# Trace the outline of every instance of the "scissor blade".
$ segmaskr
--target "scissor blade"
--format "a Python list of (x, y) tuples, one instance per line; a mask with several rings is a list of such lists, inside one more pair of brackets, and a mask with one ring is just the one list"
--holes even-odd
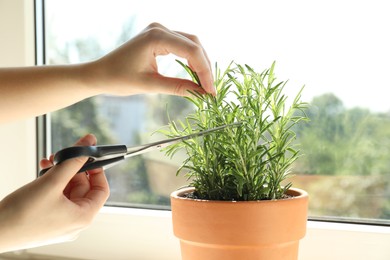
[(167, 147), (173, 144), (180, 142), (197, 137), (199, 137), (216, 131), (221, 130), (227, 127), (233, 126), (237, 126), (241, 124), (242, 123), (238, 122), (236, 123), (228, 124), (209, 129), (195, 133), (184, 136), (177, 137), (147, 144), (141, 146), (129, 147), (128, 149), (128, 153), (124, 156), (126, 157), (130, 157), (145, 153), (152, 151), (159, 150), (163, 148)]

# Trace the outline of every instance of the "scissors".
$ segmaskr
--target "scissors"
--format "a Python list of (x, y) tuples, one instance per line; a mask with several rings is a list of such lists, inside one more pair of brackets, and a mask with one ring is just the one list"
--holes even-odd
[[(89, 146), (76, 146), (64, 148), (55, 154), (54, 159), (54, 165), (59, 164), (64, 161), (73, 158), (85, 156), (89, 158), (83, 166), (78, 172), (78, 173), (94, 169), (103, 167), (106, 169), (115, 165), (125, 159), (134, 156), (152, 151), (159, 150), (173, 144), (221, 130), (227, 127), (241, 125), (240, 121), (235, 123), (227, 124), (206, 130), (184, 136), (172, 138), (137, 146), (128, 147), (125, 145), (111, 145)], [(51, 169), (51, 167), (40, 171), (39, 176), (41, 176)]]

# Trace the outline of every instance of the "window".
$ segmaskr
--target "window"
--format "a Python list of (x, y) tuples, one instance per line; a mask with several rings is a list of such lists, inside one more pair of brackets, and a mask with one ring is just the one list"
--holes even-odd
[[(347, 3), (328, 1), (321, 4), (295, 0), (293, 5), (286, 0), (287, 8), (291, 14), (277, 17), (285, 20), (289, 29), (294, 28), (291, 18), (307, 12), (313, 17), (323, 17), (322, 28), (328, 23), (333, 24), (330, 20), (335, 18), (335, 13), (349, 24), (359, 24), (352, 31), (360, 30), (368, 41), (364, 44), (359, 43), (354, 48), (359, 49), (359, 56), (368, 72), (372, 73), (372, 79), (381, 83), (363, 84), (358, 83), (368, 81), (368, 76), (354, 67), (355, 72), (350, 72), (345, 60), (337, 59), (349, 72), (337, 69), (325, 64), (325, 69), (321, 67), (321, 63), (307, 62), (315, 57), (305, 57), (303, 76), (293, 72), (295, 66), (300, 59), (278, 58), (277, 54), (282, 52), (281, 42), (267, 39), (272, 38), (270, 32), (261, 39), (264, 50), (253, 48), (258, 52), (257, 61), (252, 63), (250, 58), (244, 57), (241, 61), (256, 64), (261, 68), (268, 66), (270, 61), (276, 60), (279, 79), (290, 79), (290, 83), (299, 85), (306, 84), (306, 96), (309, 101), (321, 91), (316, 94), (311, 91), (318, 83), (309, 82), (308, 77), (317, 73), (325, 77), (312, 76), (325, 88), (333, 82), (337, 82), (326, 68), (332, 68), (333, 72), (344, 73), (346, 80), (355, 79), (350, 85), (357, 86), (350, 94), (357, 103), (353, 104), (349, 101), (348, 94), (340, 95), (340, 88), (347, 83), (340, 83), (332, 91), (341, 98), (345, 107), (350, 108), (358, 105), (374, 111), (385, 111), (366, 105), (364, 101), (375, 100), (376, 105), (386, 105), (387, 87), (382, 87), (379, 93), (371, 91), (375, 85), (386, 85), (385, 70), (388, 66), (387, 37), (383, 34), (388, 17), (383, 15), (386, 9), (385, 2), (375, 0), (366, 4), (360, 1)], [(62, 256), (67, 259), (180, 259), (180, 251), (177, 239), (173, 236), (169, 210), (136, 209), (125, 207), (105, 207), (97, 216), (93, 224), (81, 233), (76, 241), (20, 251), (3, 257), (18, 258), (39, 258), (58, 259)], [(386, 225), (386, 218), (382, 218), (383, 225), (333, 223), (329, 222), (308, 221), (308, 234), (301, 242), (299, 260), (326, 259), (342, 260), (347, 259), (363, 260), (367, 259), (384, 260), (390, 259), (388, 247), (390, 243), (390, 227)], [(33, 36), (34, 29), (33, 14), (34, 9), (32, 1), (1, 0), (0, 5), (0, 23), (2, 39), (0, 43), (1, 61), (3, 66), (34, 65)], [(1, 173), (6, 180), (0, 183), (2, 195), (7, 194), (34, 178), (36, 161), (31, 159), (35, 149), (35, 125), (32, 119), (0, 127), (1, 146), (9, 148), (2, 150), (7, 152), (0, 160), (4, 164)], [(205, 30), (192, 25), (173, 22), (156, 15), (138, 27), (142, 28), (150, 21), (159, 21), (171, 28), (192, 32), (200, 36), (212, 60), (222, 61), (224, 55), (229, 54), (227, 59), (236, 58), (237, 47), (220, 34), (229, 30), (225, 27), (212, 25), (218, 39), (209, 39), (210, 34), (204, 34)], [(282, 8), (279, 2), (274, 1), (270, 3), (260, 3), (261, 13), (271, 12), (270, 6)], [(66, 1), (74, 8), (66, 18), (71, 22), (75, 8), (81, 7), (84, 1)], [(212, 43), (223, 41), (227, 45), (220, 45), (222, 55), (217, 55), (219, 50), (211, 49)], [(195, 15), (199, 17), (200, 10), (191, 9), (199, 13), (186, 12), (180, 17), (187, 16), (192, 22)], [(283, 25), (274, 27), (274, 33), (280, 35)], [(286, 14), (286, 10), (279, 9), (271, 14)], [(93, 8), (89, 6), (88, 11), (84, 11), (87, 18)], [(221, 1), (221, 5), (230, 5), (231, 1)], [(95, 6), (105, 0), (93, 2), (90, 6)], [(357, 15), (361, 16), (362, 21), (353, 20)], [(164, 8), (158, 5), (157, 10), (169, 8), (167, 4)], [(374, 49), (369, 42), (378, 42)], [(341, 39), (341, 45), (346, 45), (346, 39)], [(275, 15), (271, 20), (268, 16), (263, 19), (275, 21)], [(214, 8), (207, 13), (221, 11)], [(23, 163), (9, 164), (10, 160)], [(52, 22), (46, 19), (46, 28)], [(328, 61), (327, 57), (322, 57), (321, 62)], [(315, 13), (316, 9), (328, 14)], [(117, 0), (108, 2), (118, 5)], [(305, 47), (314, 46), (313, 41)], [(321, 48), (332, 43), (326, 42)], [(328, 37), (324, 35), (318, 42)], [(179, 3), (174, 9), (181, 8)], [(330, 12), (330, 6), (336, 10)], [(339, 55), (333, 54), (329, 59)], [(213, 24), (208, 18), (207, 23)], [(278, 51), (273, 50), (278, 45)], [(268, 41), (273, 44), (267, 46)], [(312, 25), (319, 26), (318, 22)], [(367, 91), (366, 85), (371, 88)], [(264, 26), (265, 22), (259, 24)]]
[[(46, 0), (46, 64), (83, 62), (99, 57), (129, 39), (153, 21), (157, 21), (170, 28), (196, 34), (200, 38), (212, 61), (223, 67), (233, 60), (239, 63), (246, 63), (258, 69), (264, 69), (276, 60), (276, 74), (280, 80), (289, 80), (288, 90), (295, 94), (302, 85), (306, 85), (303, 98), (311, 105), (307, 112), (312, 121), (297, 129), (304, 155), (295, 166), (294, 186), (307, 190), (310, 195), (309, 213), (312, 219), (323, 219), (341, 221), (389, 224), (390, 212), (390, 117), (387, 93), (387, 77), (390, 59), (390, 41), (385, 32), (390, 21), (383, 1), (330, 1), (322, 2), (302, 1), (212, 1), (205, 6), (194, 2), (145, 0), (141, 1), (62, 1)], [(162, 95), (141, 95), (126, 97), (117, 97), (104, 95), (86, 100), (50, 115), (51, 129), (50, 138), (52, 152), (68, 146), (85, 133), (91, 132), (97, 135), (99, 144), (123, 143), (130, 146), (153, 141), (160, 137), (150, 134), (166, 123), (166, 109), (171, 116), (180, 117), (191, 109), (182, 98)], [(185, 184), (185, 177), (175, 177), (176, 170), (181, 162), (180, 158), (171, 161), (158, 151), (142, 156), (134, 157), (106, 171), (111, 189), (111, 196), (106, 205), (148, 208), (169, 209), (169, 195), (171, 191)], [(169, 57), (163, 57), (159, 61), (161, 72), (168, 75), (184, 76), (180, 67)], [(173, 111), (183, 111), (179, 115)]]

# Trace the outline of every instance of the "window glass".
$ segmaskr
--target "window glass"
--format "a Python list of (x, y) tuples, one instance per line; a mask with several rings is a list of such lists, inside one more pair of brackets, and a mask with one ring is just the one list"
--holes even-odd
[[(211, 62), (222, 68), (232, 61), (248, 64), (258, 70), (263, 70), (276, 61), (276, 74), (279, 80), (289, 80), (286, 91), (294, 95), (305, 84), (303, 99), (311, 104), (307, 112), (311, 121), (296, 129), (303, 155), (294, 168), (293, 186), (304, 189), (310, 193), (309, 213), (312, 218), (320, 218), (384, 222), (390, 218), (390, 109), (388, 99), (388, 69), (390, 65), (390, 40), (386, 33), (390, 19), (386, 11), (386, 1), (260, 1), (240, 0), (210, 1), (203, 3), (179, 0), (161, 1), (146, 0), (142, 1), (116, 0), (104, 1), (46, 0), (46, 64), (78, 63), (98, 58), (137, 34), (151, 22), (158, 22), (171, 29), (188, 32), (198, 36), (209, 55)], [(103, 95), (88, 99), (51, 114), (51, 142), (53, 152), (70, 145), (81, 136), (90, 132), (97, 136), (99, 144), (125, 144), (129, 146), (154, 141), (162, 137), (152, 133), (167, 123), (167, 112), (173, 118), (180, 118), (193, 108), (182, 98), (165, 95), (140, 95), (125, 97)], [(179, 155), (170, 160), (159, 151), (140, 156), (134, 157), (106, 171), (112, 193), (107, 204), (112, 205), (169, 209), (169, 193), (186, 184), (186, 176), (175, 176), (183, 155)], [(172, 56), (158, 58), (161, 73), (173, 76), (186, 76)]]

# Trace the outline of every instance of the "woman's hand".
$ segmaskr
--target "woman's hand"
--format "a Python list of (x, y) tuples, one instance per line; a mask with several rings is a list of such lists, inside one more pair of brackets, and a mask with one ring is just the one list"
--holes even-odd
[[(215, 95), (215, 89), (213, 85), (213, 78), (209, 60), (205, 51), (197, 37), (183, 32), (172, 31), (157, 23), (153, 23), (148, 26), (138, 35), (110, 53), (93, 63), (91, 77), (95, 85), (106, 89), (106, 93), (109, 87), (116, 94), (124, 95), (144, 93), (161, 93), (179, 95), (188, 95), (188, 90), (197, 91), (203, 93), (209, 93)], [(160, 55), (167, 55), (174, 54), (179, 57), (186, 59), (189, 65), (198, 75), (200, 79), (202, 87), (201, 87), (189, 80), (162, 76), (158, 71), (156, 57)]]
[[(189, 90), (201, 93), (209, 93), (215, 95), (211, 67), (206, 53), (196, 36), (185, 33), (170, 30), (157, 23), (153, 23), (132, 39), (106, 55), (95, 61), (79, 64), (48, 66), (40, 66), (13, 68), (0, 68), (0, 96), (2, 100), (0, 104), (0, 111), (7, 111), (7, 113), (0, 113), (0, 123), (41, 115), (68, 106), (86, 98), (102, 94), (127, 95), (150, 93), (158, 93), (178, 95), (189, 95)], [(170, 53), (187, 60), (189, 67), (198, 74), (202, 87), (189, 80), (172, 77), (166, 77), (158, 73), (156, 57), (160, 55), (166, 55)]]
[[(50, 160), (44, 159), (41, 162), (42, 168), (53, 167), (41, 177), (17, 190), (9, 195), (0, 202), (0, 252), (8, 251), (31, 247), (75, 239), (80, 231), (87, 227), (92, 221), (94, 217), (103, 206), (109, 195), (109, 187), (106, 178), (102, 169), (97, 169), (84, 173), (75, 174), (82, 166), (86, 162), (87, 158), (76, 158), (65, 161), (58, 165), (54, 166)], [(92, 135), (86, 135), (77, 142), (76, 145), (96, 145), (96, 138)]]

